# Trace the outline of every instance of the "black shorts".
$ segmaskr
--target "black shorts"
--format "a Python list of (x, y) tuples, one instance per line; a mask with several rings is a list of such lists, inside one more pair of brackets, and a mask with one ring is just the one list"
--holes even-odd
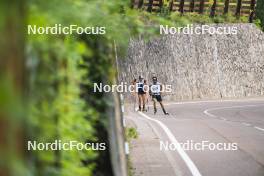
[(159, 102), (163, 101), (162, 100), (161, 95), (152, 95), (152, 99), (155, 99)]
[(147, 93), (143, 91), (139, 91), (138, 94), (139, 95), (143, 95)]

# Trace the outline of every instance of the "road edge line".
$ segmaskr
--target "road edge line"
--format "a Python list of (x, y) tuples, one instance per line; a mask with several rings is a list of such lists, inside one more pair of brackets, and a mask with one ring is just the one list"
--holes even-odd
[(163, 124), (163, 123), (158, 120), (151, 118), (145, 114), (141, 112), (138, 112), (139, 114), (147, 119), (155, 122), (161, 126), (161, 127), (167, 135), (171, 142), (176, 144), (179, 147), (175, 148), (177, 149), (177, 151), (189, 169), (193, 176), (202, 176), (195, 164), (193, 162), (184, 150), (181, 148), (179, 143), (174, 136), (167, 126)]

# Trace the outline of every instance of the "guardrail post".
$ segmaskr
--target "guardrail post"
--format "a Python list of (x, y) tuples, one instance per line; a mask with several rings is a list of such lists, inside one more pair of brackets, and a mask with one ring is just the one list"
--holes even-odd
[(229, 0), (225, 0), (224, 13), (225, 14), (227, 14), (229, 10)]
[(191, 0), (190, 3), (190, 12), (193, 12), (194, 10), (194, 1), (196, 0)]
[(213, 17), (215, 16), (216, 7), (217, 3), (216, 5), (216, 0), (214, 0), (213, 4), (211, 8), (210, 16)]
[(147, 11), (150, 12), (152, 11), (153, 1), (154, 0), (149, 0)]
[(171, 0), (169, 3), (169, 10), (172, 11), (173, 11), (173, 7), (174, 3), (173, 4), (174, 0)]
[(238, 16), (240, 16), (240, 13), (242, 4), (242, 0), (237, 0), (237, 6), (235, 15)]
[(251, 0), (250, 9), (249, 22), (252, 23), (254, 18), (255, 12), (255, 10), (256, 0)]
[(160, 11), (163, 5), (163, 0), (159, 0), (159, 3)]
[(143, 4), (144, 4), (144, 0), (139, 0), (138, 3), (138, 8), (142, 8)]
[(203, 14), (204, 10), (204, 0), (200, 0), (200, 4), (199, 11), (200, 14)]
[(179, 11), (180, 13), (184, 13), (184, 0), (181, 0), (180, 3), (179, 7)]

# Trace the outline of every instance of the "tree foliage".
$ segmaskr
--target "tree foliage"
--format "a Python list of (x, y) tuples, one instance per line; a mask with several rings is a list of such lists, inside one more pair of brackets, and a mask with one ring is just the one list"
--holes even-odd
[(256, 11), (256, 15), (259, 20), (260, 20), (262, 29), (264, 30), (264, 1), (262, 0), (258, 0), (257, 2)]
[[(158, 21), (161, 19), (144, 13), (139, 16), (139, 12), (129, 9), (128, 1), (119, 0), (111, 1), (77, 0), (67, 0), (63, 1), (59, 0), (49, 1), (33, 0), (28, 2), (28, 24), (40, 26), (53, 26), (58, 23), (65, 27), (74, 24), (85, 27), (88, 26), (102, 26), (106, 27), (106, 35), (97, 36), (87, 35), (78, 35), (74, 34), (70, 35), (27, 35), (27, 64), (30, 75), (29, 80), (30, 87), (29, 96), (29, 113), (30, 139), (45, 143), (60, 139), (63, 143), (72, 140), (78, 141), (83, 143), (88, 142), (107, 142), (107, 138), (108, 118), (114, 118), (106, 116), (107, 107), (111, 106), (112, 102), (108, 102), (103, 93), (93, 93), (93, 83), (97, 83), (101, 82), (110, 83), (115, 77), (115, 55), (113, 47), (114, 42), (120, 49), (125, 50), (131, 35), (144, 33), (152, 34), (156, 32), (147, 28), (145, 22)], [(108, 151), (71, 151), (35, 151), (31, 160), (34, 169), (32, 171), (34, 175), (59, 175), (68, 176), (76, 175), (80, 176), (85, 175), (111, 175), (111, 166)]]

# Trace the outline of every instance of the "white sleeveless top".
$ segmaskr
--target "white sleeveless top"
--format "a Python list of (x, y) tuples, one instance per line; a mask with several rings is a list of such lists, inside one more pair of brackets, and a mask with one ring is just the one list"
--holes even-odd
[(152, 94), (156, 95), (160, 95), (161, 89), (161, 85), (158, 81), (157, 83), (150, 86), (150, 90), (152, 93)]

